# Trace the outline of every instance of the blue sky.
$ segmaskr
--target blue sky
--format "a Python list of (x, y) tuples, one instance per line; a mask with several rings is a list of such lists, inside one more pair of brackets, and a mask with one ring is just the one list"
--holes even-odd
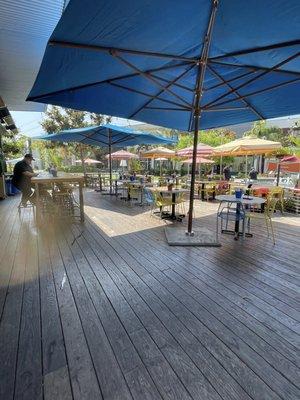
[[(30, 137), (39, 136), (44, 134), (44, 130), (42, 128), (40, 124), (44, 117), (44, 113), (42, 112), (15, 111), (11, 111), (11, 114), (20, 133)], [(113, 117), (113, 123), (120, 125), (130, 125), (137, 123), (136, 121)]]
[[(30, 137), (39, 136), (45, 133), (44, 132), (40, 124), (44, 117), (44, 113), (42, 112), (15, 111), (11, 111), (12, 116), (19, 131), (23, 134)], [(113, 123), (120, 125), (127, 125), (140, 123), (136, 121), (113, 117)], [(300, 115), (294, 115), (296, 116), (286, 117), (287, 118), (299, 118), (300, 120)], [(278, 118), (273, 120), (276, 126), (276, 120), (283, 120), (283, 118)]]

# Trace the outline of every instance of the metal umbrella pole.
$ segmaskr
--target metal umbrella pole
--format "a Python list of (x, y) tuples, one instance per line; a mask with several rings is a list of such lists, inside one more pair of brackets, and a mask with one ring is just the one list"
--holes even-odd
[(193, 156), (191, 176), (191, 180), (190, 201), (189, 205), (188, 226), (187, 235), (192, 236), (194, 235), (192, 228), (193, 220), (194, 196), (195, 190), (195, 178), (197, 158), (197, 149), (199, 130), (199, 121), (201, 114), (200, 102), (202, 97), (204, 80), (208, 57), (210, 44), (211, 41), (214, 23), (218, 5), (218, 0), (214, 0), (212, 4), (212, 8), (210, 18), (201, 56), (201, 59), (199, 60), (197, 78), (195, 92), (195, 99), (193, 107), (194, 115), (194, 129), (193, 152)]
[(109, 151), (109, 172), (110, 188), (110, 195), (112, 195), (112, 166), (111, 149), (111, 131), (109, 128), (108, 132), (109, 144), (108, 143)]

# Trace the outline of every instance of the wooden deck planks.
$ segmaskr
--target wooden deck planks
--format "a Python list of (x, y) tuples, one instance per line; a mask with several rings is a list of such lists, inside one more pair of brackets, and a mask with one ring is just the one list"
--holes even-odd
[[(295, 400), (300, 398), (300, 363), (299, 344), (300, 298), (299, 237), (300, 219), (294, 216), (276, 216), (277, 243), (275, 247), (267, 240), (263, 226), (255, 226), (255, 238), (235, 243), (230, 236), (221, 235), (222, 248), (177, 248), (166, 245), (163, 229), (166, 223), (156, 218), (150, 218), (147, 210), (119, 202), (92, 192), (87, 192), (86, 224), (61, 225), (53, 221), (37, 230), (31, 209), (17, 211), (18, 197), (0, 203), (0, 399), (57, 400), (141, 400), (177, 399), (214, 400)], [(214, 224), (216, 204), (196, 202), (196, 225)]]

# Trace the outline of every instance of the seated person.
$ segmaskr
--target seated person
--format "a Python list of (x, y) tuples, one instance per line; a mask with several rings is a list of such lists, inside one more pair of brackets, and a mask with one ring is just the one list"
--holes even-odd
[(32, 154), (26, 154), (22, 160), (16, 163), (13, 173), (12, 184), (18, 189), (22, 192), (22, 202), (23, 206), (26, 206), (28, 200), (34, 204), (34, 193), (32, 189), (31, 178), (39, 175), (34, 173), (31, 165), (33, 158)]

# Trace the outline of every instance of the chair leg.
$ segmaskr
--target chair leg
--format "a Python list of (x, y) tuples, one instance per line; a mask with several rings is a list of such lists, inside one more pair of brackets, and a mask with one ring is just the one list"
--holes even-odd
[(267, 232), (268, 238), (270, 236), (269, 232), (268, 219), (265, 215), (265, 220)]
[(273, 243), (275, 246), (275, 238), (273, 226), (271, 217), (269, 220), (270, 224), (271, 231), (272, 233)]

